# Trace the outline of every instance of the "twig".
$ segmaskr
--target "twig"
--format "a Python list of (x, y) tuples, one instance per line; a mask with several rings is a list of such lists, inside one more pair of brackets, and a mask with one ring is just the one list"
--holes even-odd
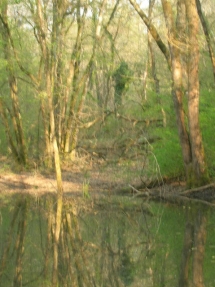
[(136, 188), (129, 184), (129, 186), (132, 190), (134, 194), (134, 192), (138, 193), (135, 195), (133, 194), (133, 197), (138, 197), (139, 195), (143, 195), (147, 197), (149, 196), (148, 188), (147, 191), (142, 190), (142, 191), (137, 190)]

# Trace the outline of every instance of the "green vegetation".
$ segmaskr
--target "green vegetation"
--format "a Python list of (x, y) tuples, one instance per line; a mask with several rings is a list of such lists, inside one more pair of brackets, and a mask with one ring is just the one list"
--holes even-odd
[[(185, 180), (186, 175), (181, 143), (179, 138), (176, 108), (173, 102), (172, 90), (173, 86), (170, 68), (155, 42), (150, 39), (143, 21), (134, 11), (130, 3), (101, 5), (97, 3), (87, 7), (80, 19), (76, 16), (82, 13), (78, 5), (74, 9), (63, 5), (57, 11), (55, 5), (49, 9), (45, 4), (43, 14), (37, 12), (43, 7), (37, 1), (33, 4), (27, 1), (18, 1), (19, 5), (5, 1), (0, 6), (0, 120), (0, 153), (13, 159), (27, 168), (38, 167), (42, 170), (53, 169), (54, 162), (53, 157), (63, 159), (62, 166), (75, 160), (75, 155), (80, 158), (84, 151), (93, 160), (102, 162), (126, 174), (129, 180), (138, 175), (145, 184), (157, 178), (178, 179)], [(215, 175), (214, 123), (215, 115), (214, 85), (210, 59), (208, 53), (203, 31), (199, 31), (200, 61), (199, 65), (200, 97), (200, 124), (209, 176), (213, 179)], [(165, 26), (161, 6), (158, 2), (151, 9), (152, 21), (166, 47)], [(185, 116), (185, 127), (190, 138), (187, 100), (188, 95), (187, 75), (183, 69), (183, 101)], [(88, 194), (88, 179), (83, 182), (83, 194)], [(213, 18), (213, 10), (207, 13), (209, 24)], [(92, 15), (88, 14), (87, 9), (93, 11)], [(31, 5), (38, 8), (30, 9)], [(42, 17), (38, 23), (38, 17)]]
[(215, 104), (214, 91), (213, 91), (209, 89), (207, 90), (203, 89), (201, 92), (200, 103), (200, 121), (202, 129), (202, 133), (204, 142), (205, 150), (208, 166), (209, 173), (212, 178), (214, 178), (215, 176), (215, 157), (214, 140), (212, 135), (215, 133), (215, 127), (213, 123), (215, 122)]

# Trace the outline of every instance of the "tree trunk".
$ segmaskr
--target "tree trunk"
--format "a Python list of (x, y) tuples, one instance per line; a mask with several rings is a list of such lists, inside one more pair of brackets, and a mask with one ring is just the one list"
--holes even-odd
[(73, 123), (75, 122), (76, 114), (76, 113), (75, 109), (77, 100), (80, 93), (81, 87), (83, 84), (82, 79), (79, 79), (80, 75), (80, 60), (82, 45), (82, 41), (83, 31), (85, 23), (85, 16), (87, 11), (86, 6), (81, 17), (81, 5), (80, 1), (78, 1), (77, 10), (77, 32), (75, 45), (73, 51), (71, 55), (71, 63), (73, 64), (72, 83), (71, 99), (70, 100), (69, 107), (68, 118), (66, 122), (66, 126), (64, 138), (64, 152), (67, 153), (71, 152), (71, 147), (70, 143), (72, 134)]
[[(155, 86), (155, 91), (158, 96), (160, 92), (159, 79), (157, 78), (156, 67), (155, 55), (153, 47), (152, 38), (151, 34), (148, 31), (148, 42), (149, 56), (151, 71)], [(148, 17), (151, 22), (152, 17), (152, 13), (155, 2), (155, 0), (149, 0), (149, 4)]]
[(212, 40), (207, 23), (203, 14), (200, 1), (198, 0), (196, 0), (196, 5), (198, 13), (203, 29), (207, 43), (208, 47), (209, 53), (210, 56), (213, 69), (214, 83), (215, 81), (215, 57), (212, 45)]
[(169, 67), (171, 67), (171, 57), (168, 48), (165, 44), (160, 36), (157, 31), (155, 27), (151, 22), (144, 12), (142, 11), (140, 7), (135, 1), (136, 0), (129, 0), (132, 5), (139, 15), (147, 27), (153, 38), (156, 42), (159, 48), (165, 57), (167, 61)]
[[(7, 136), (9, 139), (9, 144), (11, 148), (16, 160), (20, 163), (24, 165), (27, 163), (27, 151), (25, 141), (23, 128), (22, 123), (22, 117), (21, 117), (19, 101), (18, 96), (18, 90), (17, 79), (14, 70), (14, 64), (12, 60), (12, 55), (10, 54), (14, 51), (14, 46), (12, 41), (10, 29), (8, 24), (7, 7), (7, 1), (2, 6), (0, 10), (0, 21), (1, 23), (0, 28), (0, 32), (2, 35), (4, 51), (4, 56), (8, 66), (8, 82), (10, 90), (10, 95), (12, 108), (10, 112), (14, 135), (15, 135), (16, 143), (15, 143), (11, 136), (13, 134), (9, 130), (10, 124), (5, 122), (8, 120), (5, 113), (0, 113), (3, 115)], [(1, 105), (1, 109), (4, 109), (6, 107), (3, 105)]]
[(198, 32), (199, 21), (198, 16), (195, 0), (187, 0), (185, 1), (188, 26), (188, 48), (189, 52), (188, 61), (188, 118), (189, 126), (190, 140), (192, 155), (192, 171), (188, 180), (188, 184), (191, 186), (196, 186), (205, 184), (208, 180), (207, 169), (205, 161), (205, 158), (199, 121), (199, 62), (199, 55)]
[[(198, 67), (199, 61), (198, 28), (198, 16), (195, 3), (195, 0), (178, 0), (177, 5), (177, 28), (175, 25), (174, 15), (171, 3), (167, 0), (162, 0), (162, 5), (168, 31), (168, 40), (169, 48), (165, 45), (154, 26), (149, 19), (134, 0), (130, 0), (130, 2), (138, 13), (148, 28), (152, 36), (165, 57), (170, 68), (173, 81), (173, 95), (175, 107), (177, 122), (179, 137), (182, 149), (183, 158), (188, 186), (197, 186), (206, 183), (208, 180), (207, 169), (205, 161), (203, 145), (202, 140), (199, 123), (199, 80)], [(187, 86), (187, 74), (188, 76), (188, 128), (186, 122), (186, 118), (183, 105), (185, 101), (184, 96)], [(187, 47), (188, 45), (189, 55), (188, 54), (189, 61), (187, 70)], [(186, 27), (188, 27), (188, 36), (186, 33)], [(189, 42), (187, 45), (188, 39), (189, 37)]]
[(179, 138), (182, 149), (183, 160), (185, 169), (186, 178), (189, 178), (190, 174), (190, 170), (192, 165), (192, 158), (190, 142), (189, 135), (186, 124), (186, 116), (184, 110), (184, 96), (183, 75), (185, 68), (182, 61), (181, 48), (183, 36), (183, 26), (179, 24), (181, 23), (183, 18), (185, 19), (185, 10), (182, 9), (183, 1), (184, 0), (178, 1), (177, 10), (177, 31), (174, 23), (173, 14), (172, 8), (169, 2), (170, 1), (162, 0), (163, 9), (168, 30), (169, 46), (171, 57), (171, 71), (173, 83), (173, 98), (176, 114), (177, 123)]

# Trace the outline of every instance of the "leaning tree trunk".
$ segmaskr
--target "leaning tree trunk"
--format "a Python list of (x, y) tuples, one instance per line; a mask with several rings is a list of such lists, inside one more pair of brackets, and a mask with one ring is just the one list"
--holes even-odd
[(203, 14), (201, 6), (200, 0), (196, 0), (196, 5), (198, 13), (202, 26), (204, 32), (208, 47), (209, 53), (211, 60), (213, 71), (214, 81), (215, 83), (215, 58), (214, 51), (212, 45), (213, 42), (212, 39), (208, 26), (208, 25)]

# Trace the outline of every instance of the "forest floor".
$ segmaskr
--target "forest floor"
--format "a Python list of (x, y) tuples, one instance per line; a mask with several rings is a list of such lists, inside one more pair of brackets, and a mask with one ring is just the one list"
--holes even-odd
[[(179, 203), (192, 200), (214, 206), (215, 198), (214, 194), (215, 184), (213, 183), (206, 186), (194, 189), (186, 190), (185, 182), (174, 180), (167, 181), (158, 175), (152, 179), (148, 178), (148, 187), (147, 182), (142, 173), (141, 161), (127, 162), (106, 162), (105, 160), (80, 157), (75, 159), (72, 163), (62, 162), (62, 172), (64, 196), (67, 198), (71, 197), (75, 199), (82, 198), (89, 198), (93, 201), (102, 197), (108, 198), (114, 195), (132, 195), (135, 197), (156, 198), (170, 202)], [(0, 157), (0, 194), (5, 195), (11, 195), (15, 193), (24, 194), (30, 194), (37, 197), (46, 194), (57, 194), (57, 186), (54, 171), (48, 171), (41, 168), (39, 170), (36, 165), (30, 169), (21, 169), (5, 157)]]
[[(65, 195), (84, 196), (84, 191), (88, 196), (109, 195), (115, 194), (124, 190), (129, 190), (129, 185), (136, 186), (141, 185), (141, 180), (138, 174), (136, 164), (127, 166), (120, 163), (108, 163), (100, 161), (87, 160), (83, 158), (75, 159), (72, 164), (62, 162), (62, 167), (63, 187)], [(39, 196), (48, 193), (57, 193), (57, 189), (54, 171), (48, 171), (41, 168), (39, 170), (36, 165), (29, 170), (21, 169), (5, 157), (0, 157), (0, 192), (5, 194), (18, 193), (28, 193)]]

